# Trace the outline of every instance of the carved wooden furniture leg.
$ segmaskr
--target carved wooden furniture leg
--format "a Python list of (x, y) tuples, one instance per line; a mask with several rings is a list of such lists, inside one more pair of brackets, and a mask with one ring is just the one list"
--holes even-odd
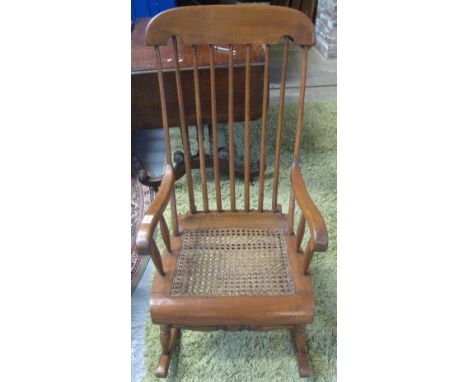
[(162, 353), (159, 360), (155, 373), (156, 377), (163, 378), (167, 377), (169, 367), (171, 358), (173, 354), (177, 339), (180, 335), (180, 329), (175, 328), (171, 328), (166, 325), (160, 325), (160, 340), (162, 348)]
[(151, 176), (141, 172), (137, 177), (140, 183), (149, 187), (152, 187), (155, 192), (157, 192), (161, 183), (162, 179), (162, 175), (160, 176)]
[(298, 325), (293, 328), (290, 331), (293, 342), (296, 358), (297, 360), (299, 373), (301, 377), (307, 377), (311, 375), (311, 370), (307, 356), (305, 350), (307, 340), (307, 336), (306, 331), (304, 325)]

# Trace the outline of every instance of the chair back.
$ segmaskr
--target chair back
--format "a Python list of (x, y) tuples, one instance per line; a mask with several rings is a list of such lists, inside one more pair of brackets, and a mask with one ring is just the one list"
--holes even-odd
[[(286, 76), (288, 57), (288, 48), (290, 40), (302, 47), (301, 72), (297, 120), (293, 158), (294, 162), (298, 162), (305, 93), (308, 49), (314, 44), (313, 25), (309, 17), (295, 9), (277, 6), (245, 4), (240, 5), (222, 5), (192, 6), (176, 8), (160, 13), (149, 22), (146, 32), (146, 44), (155, 47), (156, 59), (156, 69), (158, 78), (165, 140), (166, 163), (171, 163), (171, 146), (168, 122), (163, 73), (164, 68), (161, 62), (160, 45), (173, 44), (173, 58), (179, 109), (181, 135), (184, 152), (184, 160), (190, 213), (198, 212), (194, 196), (192, 172), (190, 162), (189, 139), (187, 132), (178, 48), (178, 41), (182, 40), (185, 46), (191, 46), (194, 83), (195, 103), (200, 160), (200, 176), (203, 202), (202, 211), (207, 212), (212, 211), (209, 204), (201, 109), (198, 46), (209, 45), (209, 69), (210, 75), (212, 142), (217, 154), (218, 143), (217, 108), (216, 85), (215, 66), (215, 55), (219, 53), (219, 46), (223, 44), (228, 55), (228, 97), (227, 101), (228, 117), (229, 161), (229, 194), (230, 204), (228, 210), (233, 211), (242, 210), (247, 212), (251, 210), (250, 175), (250, 152), (251, 58), (254, 45), (261, 45), (265, 52), (265, 60), (263, 77), (261, 130), (259, 166), (258, 211), (265, 211), (264, 195), (265, 185), (265, 146), (269, 92), (270, 46), (284, 41), (276, 136), (271, 211), (278, 212), (278, 188)], [(244, 89), (244, 182), (243, 187), (244, 201), (242, 209), (236, 206), (236, 196), (234, 174), (234, 134), (233, 130), (234, 68), (241, 65), (245, 68)], [(216, 211), (223, 211), (218, 155), (213, 155), (213, 172), (215, 187)], [(174, 234), (178, 233), (176, 215), (175, 198), (173, 198), (172, 207)], [(234, 56), (237, 46), (245, 46), (245, 56)], [(291, 195), (289, 208), (294, 210), (294, 196)]]

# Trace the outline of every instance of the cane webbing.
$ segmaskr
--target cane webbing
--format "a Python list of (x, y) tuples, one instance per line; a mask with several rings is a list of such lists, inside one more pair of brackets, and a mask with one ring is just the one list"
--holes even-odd
[(270, 230), (239, 228), (230, 228), (226, 229), (203, 229), (184, 232), (171, 289), (171, 296), (250, 296), (273, 295), (285, 295), (294, 293), (294, 287), (283, 232), (278, 230)]

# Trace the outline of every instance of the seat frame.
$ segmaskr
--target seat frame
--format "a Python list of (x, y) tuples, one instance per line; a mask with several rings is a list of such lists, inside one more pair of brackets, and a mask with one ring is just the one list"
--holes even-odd
[[(299, 151), (304, 101), (308, 50), (313, 43), (313, 24), (307, 16), (294, 9), (274, 6), (245, 4), (178, 8), (166, 11), (153, 18), (148, 25), (146, 33), (146, 44), (155, 46), (156, 62), (164, 130), (166, 166), (159, 191), (142, 221), (137, 234), (136, 249), (139, 254), (151, 256), (158, 272), (154, 278), (150, 303), (150, 310), (153, 323), (159, 325), (162, 351), (156, 371), (156, 377), (166, 377), (170, 363), (181, 329), (200, 330), (255, 330), (260, 331), (290, 329), (300, 376), (309, 376), (311, 372), (306, 351), (307, 334), (305, 325), (312, 322), (314, 301), (311, 275), (309, 269), (313, 254), (327, 250), (328, 236), (323, 218), (307, 191), (299, 166)], [(177, 261), (182, 234), (187, 230), (206, 228), (230, 228), (281, 229), (284, 233), (295, 290), (295, 294), (282, 296), (170, 296), (171, 283)], [(197, 47), (200, 43), (210, 45), (210, 68), (213, 144), (217, 148), (216, 94), (214, 58), (216, 44), (227, 44), (229, 52), (229, 71), (228, 108), (230, 209), (222, 210), (219, 164), (216, 154), (213, 159), (216, 205), (216, 210), (210, 210), (208, 194), (202, 131), (197, 62)], [(301, 78), (293, 161), (291, 172), (291, 187), (288, 214), (283, 214), (277, 201), (288, 44), (290, 40), (302, 46)], [(180, 128), (183, 145), (189, 203), (189, 212), (181, 217), (177, 213), (174, 185), (175, 175), (171, 160), (171, 148), (159, 45), (165, 45), (171, 38), (174, 49), (175, 74), (179, 104)], [(181, 38), (186, 45), (192, 45), (200, 163), (203, 210), (197, 210), (194, 199), (182, 89), (178, 61), (177, 38)], [(263, 44), (265, 51), (258, 207), (257, 211), (250, 208), (250, 48), (252, 44)], [(270, 45), (282, 40), (286, 41), (283, 58), (274, 170), (272, 206), (271, 210), (264, 209), (266, 114), (268, 110)], [(244, 209), (237, 209), (234, 178), (233, 107), (234, 44), (246, 44), (245, 67), (244, 179)], [(153, 237), (158, 223), (166, 249), (162, 257)], [(171, 209), (172, 237), (163, 214), (170, 202)], [(297, 203), (302, 213), (294, 230), (294, 209)], [(310, 239), (303, 248), (302, 243), (306, 226), (310, 229)]]

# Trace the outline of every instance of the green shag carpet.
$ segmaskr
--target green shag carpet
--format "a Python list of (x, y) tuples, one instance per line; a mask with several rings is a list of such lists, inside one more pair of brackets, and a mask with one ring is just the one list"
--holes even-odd
[[(336, 177), (336, 103), (306, 103), (305, 107), (300, 158), (301, 169), (309, 192), (323, 215), (329, 232), (329, 248), (327, 252), (315, 254), (311, 266), (314, 282), (315, 304), (315, 315), (313, 324), (307, 326), (309, 340), (308, 355), (312, 370), (312, 381), (336, 381), (337, 332), (336, 325)], [(177, 347), (170, 366), (168, 381), (287, 381), (300, 380), (291, 340), (288, 330), (280, 330), (266, 333), (245, 331), (232, 333), (220, 331), (206, 333), (182, 330), (181, 342)], [(278, 199), (285, 213), (288, 209), (290, 184), (289, 176), (292, 160), (296, 121), (297, 105), (285, 105), (283, 137)], [(267, 167), (265, 181), (265, 208), (271, 208), (271, 200), (277, 114), (277, 107), (272, 106), (269, 110), (266, 157)], [(161, 351), (159, 339), (159, 327), (152, 324), (149, 318), (146, 330), (146, 374), (143, 382), (155, 381), (154, 372)], [(176, 182), (176, 191), (178, 214), (188, 211), (188, 201), (185, 177)], [(251, 123), (251, 156), (255, 159), (259, 157), (260, 121)], [(243, 123), (235, 125), (236, 160), (242, 165), (243, 139)], [(222, 176), (221, 183), (224, 208), (229, 209), (229, 176)], [(193, 171), (196, 204), (201, 208), (202, 203), (199, 171)], [(236, 180), (237, 208), (243, 208), (243, 180)], [(212, 170), (207, 170), (211, 209), (215, 206), (213, 177)], [(182, 150), (178, 129), (171, 129), (172, 150)], [(251, 208), (257, 208), (258, 179), (251, 182)], [(227, 142), (227, 133), (224, 126), (220, 126), (218, 133), (221, 145)], [(196, 146), (196, 129), (191, 127), (190, 136), (193, 152)], [(170, 223), (170, 208), (165, 213), (166, 221)], [(296, 226), (299, 218), (299, 208), (296, 206)], [(163, 244), (158, 234), (158, 246), (163, 249)], [(307, 231), (303, 243), (309, 238)]]

